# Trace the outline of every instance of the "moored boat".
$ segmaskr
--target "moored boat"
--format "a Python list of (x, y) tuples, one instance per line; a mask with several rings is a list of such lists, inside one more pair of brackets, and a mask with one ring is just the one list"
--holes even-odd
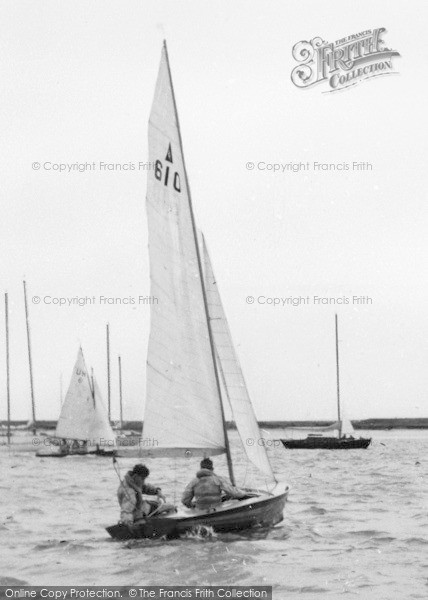
[(372, 439), (362, 438), (354, 438), (353, 436), (340, 438), (336, 437), (318, 436), (309, 436), (303, 439), (283, 439), (281, 440), (284, 446), (288, 449), (327, 449), (331, 450), (336, 449), (366, 449), (370, 444)]
[[(330, 449), (328, 450), (367, 449), (371, 442), (371, 438), (358, 438), (354, 437), (354, 429), (349, 419), (343, 419), (341, 407), (339, 369), (339, 350), (338, 327), (338, 319), (336, 313), (335, 319), (336, 359), (337, 408), (337, 421), (331, 425), (324, 427), (310, 428), (311, 431), (317, 430), (317, 434), (309, 434), (306, 438), (300, 439), (287, 438), (280, 440), (286, 449)], [(331, 431), (337, 429), (337, 437), (329, 436), (324, 436), (321, 432)], [(298, 427), (293, 430), (306, 430), (307, 428)]]

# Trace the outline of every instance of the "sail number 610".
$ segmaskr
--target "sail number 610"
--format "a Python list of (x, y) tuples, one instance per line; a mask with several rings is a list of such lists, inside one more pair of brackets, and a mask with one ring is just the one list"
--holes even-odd
[(155, 165), (155, 178), (160, 181), (164, 181), (163, 182), (166, 187), (171, 179), (173, 187), (176, 192), (181, 192), (181, 188), (180, 177), (178, 172), (174, 172), (174, 174), (170, 176), (170, 166), (166, 166), (164, 174), (163, 171), (163, 165), (160, 160), (156, 160)]

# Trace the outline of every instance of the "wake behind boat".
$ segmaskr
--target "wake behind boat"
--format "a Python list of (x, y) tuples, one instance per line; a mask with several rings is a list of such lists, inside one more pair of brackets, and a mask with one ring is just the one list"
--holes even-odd
[[(346, 419), (344, 420), (341, 413), (341, 407), (339, 375), (339, 353), (338, 330), (338, 321), (336, 313), (335, 318), (336, 350), (337, 399), (337, 408), (338, 418), (336, 422), (329, 426), (316, 428), (317, 433), (309, 434), (305, 439), (281, 439), (282, 444), (288, 449), (328, 449), (332, 450), (337, 449), (365, 449), (371, 444), (371, 438), (354, 438), (354, 429), (350, 420)], [(323, 435), (323, 432), (331, 431), (337, 429), (337, 437)], [(293, 430), (307, 430), (307, 428), (299, 428)], [(313, 432), (315, 428), (309, 428)]]
[[(259, 526), (272, 526), (281, 521), (289, 487), (276, 480), (264, 446), (257, 443), (261, 436), (240, 365), (234, 347), (204, 239), (199, 241), (193, 212), (167, 52), (164, 44), (149, 124), (149, 160), (155, 167), (147, 173), (147, 207), (149, 238), (151, 293), (160, 302), (151, 304), (151, 326), (147, 362), (147, 389), (143, 431), (143, 438), (157, 441), (152, 448), (127, 451), (121, 446), (118, 456), (165, 456), (181, 458), (188, 463), (190, 458), (226, 454), (230, 481), (235, 485), (233, 465), (225, 423), (223, 404), (224, 395), (228, 400), (247, 457), (265, 479), (267, 490), (250, 489), (247, 496), (236, 499), (227, 499), (214, 509), (200, 510), (185, 508), (163, 515), (157, 510), (143, 520), (130, 525), (121, 523), (106, 528), (114, 539), (168, 536), (176, 536), (202, 525), (218, 531), (231, 531)], [(244, 443), (250, 438), (254, 440), (254, 446)]]

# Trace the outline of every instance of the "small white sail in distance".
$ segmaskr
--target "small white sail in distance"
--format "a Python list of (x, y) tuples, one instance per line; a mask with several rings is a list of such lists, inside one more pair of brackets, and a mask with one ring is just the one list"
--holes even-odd
[(352, 436), (355, 432), (351, 421), (348, 417), (347, 403), (341, 397), (340, 404), (340, 424), (339, 435), (342, 436), (349, 435), (347, 436)]
[(82, 349), (79, 348), (69, 387), (63, 403), (55, 434), (57, 438), (88, 441), (94, 445), (102, 444), (101, 440), (115, 441), (115, 436), (109, 423), (108, 418), (99, 393), (93, 393), (89, 374), (85, 362)]
[(209, 316), (220, 369), (223, 376), (224, 387), (229, 401), (234, 419), (245, 451), (249, 460), (263, 473), (271, 479), (275, 479), (258, 424), (238, 357), (236, 353), (214, 273), (203, 234), (200, 232), (203, 254), (204, 274)]
[(344, 418), (346, 419), (342, 419), (341, 427), (340, 429), (342, 436), (345, 435), (353, 435), (355, 431), (353, 427), (352, 422), (348, 419)]
[(336, 431), (342, 435), (353, 435), (354, 429), (350, 420), (343, 417), (341, 421), (337, 420), (329, 425), (321, 426), (296, 426), (290, 427), (290, 431), (310, 431), (315, 433), (319, 433)]
[(320, 426), (293, 426), (288, 429), (295, 431), (307, 431), (322, 432), (339, 431), (341, 427), (340, 421), (336, 421), (330, 425)]
[(151, 305), (151, 325), (147, 361), (147, 388), (143, 430), (143, 438), (153, 440), (153, 446), (148, 450), (143, 450), (139, 453), (172, 456), (211, 455), (224, 453), (226, 449), (220, 394), (216, 379), (213, 353), (211, 349), (207, 317), (204, 302), (195, 228), (186, 176), (179, 125), (166, 50), (164, 45), (148, 127), (149, 161), (155, 167), (147, 172), (147, 211), (149, 242), (151, 293), (158, 301)]

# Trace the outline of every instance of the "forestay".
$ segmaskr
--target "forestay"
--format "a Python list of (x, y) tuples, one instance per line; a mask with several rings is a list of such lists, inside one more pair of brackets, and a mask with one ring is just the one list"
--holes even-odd
[(116, 439), (109, 422), (99, 393), (93, 395), (88, 372), (85, 363), (82, 350), (80, 347), (70, 383), (62, 408), (60, 416), (57, 424), (55, 436), (63, 439), (84, 440), (89, 441), (94, 445), (111, 444)]
[(174, 455), (211, 455), (225, 452), (225, 442), (219, 392), (216, 381), (203, 295), (193, 218), (185, 173), (180, 134), (167, 55), (164, 46), (149, 123), (149, 162), (155, 166), (148, 172), (147, 201), (151, 287), (151, 294), (156, 300), (151, 306), (151, 326), (147, 362), (147, 390), (143, 432), (144, 438), (153, 440), (150, 454)]
[[(250, 461), (263, 473), (274, 479), (274, 475), (266, 451), (242, 371), (234, 346), (211, 263), (203, 235), (202, 237), (204, 274), (209, 316), (220, 369), (224, 377), (224, 385), (231, 407), (234, 419), (245, 451)], [(249, 445), (248, 440), (252, 441)]]

